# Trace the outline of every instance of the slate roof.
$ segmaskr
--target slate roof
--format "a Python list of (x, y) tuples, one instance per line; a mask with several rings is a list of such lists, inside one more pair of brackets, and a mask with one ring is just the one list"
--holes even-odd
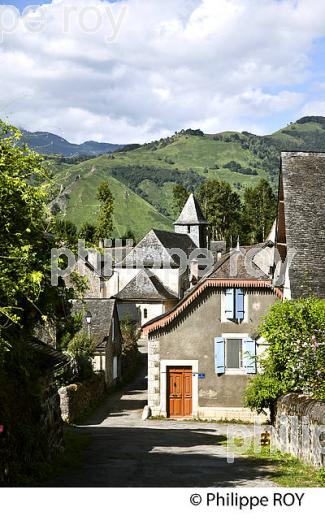
[(148, 233), (124, 259), (119, 266), (128, 267), (150, 268), (154, 267), (158, 268), (163, 267), (178, 267), (180, 263), (180, 258), (176, 255), (170, 256), (168, 250), (175, 249), (180, 249), (188, 254), (197, 247), (188, 235), (179, 233), (164, 231), (153, 229)]
[(299, 152), (286, 152), (281, 154), (280, 200), (283, 197), (284, 211), (280, 211), (281, 201), (279, 205), (279, 212), (278, 227), (284, 224), (285, 228), (285, 239), (288, 252), (293, 248), (297, 250), (289, 269), (291, 296), (295, 299), (306, 295), (310, 291), (320, 298), (325, 298), (325, 162), (325, 153)]
[[(73, 313), (83, 312), (85, 315), (88, 310), (92, 314), (92, 318), (90, 327), (91, 335), (95, 342), (97, 351), (105, 348), (106, 340), (111, 335), (112, 320), (116, 303), (115, 299), (95, 298), (88, 298), (81, 301), (80, 299), (73, 302)], [(82, 325), (85, 332), (89, 330), (84, 318)]]
[[(233, 250), (222, 257), (203, 278), (201, 278), (197, 284), (187, 292), (183, 299), (178, 302), (173, 309), (162, 315), (146, 323), (143, 327), (143, 332), (146, 334), (162, 329), (169, 324), (180, 315), (184, 313), (197, 298), (206, 290), (218, 288), (219, 290), (229, 287), (240, 287), (248, 289), (254, 289), (271, 291), (280, 299), (282, 299), (282, 293), (280, 289), (273, 287), (270, 279), (253, 261), (257, 246), (250, 246), (240, 247), (240, 251)], [(245, 263), (245, 259), (251, 266), (253, 270), (247, 270)], [(232, 273), (231, 265), (237, 266), (237, 273)], [(267, 243), (263, 244), (258, 245), (264, 247)]]
[(269, 280), (269, 278), (254, 262), (254, 256), (258, 247), (262, 247), (262, 245), (257, 245), (253, 246), (241, 246), (239, 252), (235, 249), (223, 256), (215, 265), (208, 275), (206, 277), (214, 279), (225, 279), (229, 280), (233, 279), (248, 280)]
[(55, 371), (69, 363), (68, 357), (58, 350), (56, 350), (37, 338), (33, 337), (25, 341), (27, 346), (32, 350), (38, 354), (37, 364), (45, 369), (48, 369), (54, 372)]
[(118, 300), (131, 301), (161, 301), (173, 299), (177, 300), (178, 299), (177, 295), (172, 292), (162, 284), (158, 278), (148, 269), (143, 269), (115, 296)]
[(198, 201), (192, 193), (190, 195), (180, 215), (174, 224), (179, 225), (186, 225), (203, 224), (207, 225), (208, 223), (202, 212), (201, 208)]

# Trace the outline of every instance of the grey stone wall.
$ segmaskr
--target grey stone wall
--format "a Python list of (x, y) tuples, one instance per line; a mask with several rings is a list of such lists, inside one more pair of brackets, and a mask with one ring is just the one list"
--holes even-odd
[(325, 466), (325, 401), (316, 400), (304, 395), (292, 394), (288, 394), (278, 400), (275, 424), (273, 432), (273, 440), (275, 444), (281, 451), (289, 453), (303, 460), (316, 466)]
[(60, 400), (57, 392), (57, 388), (52, 375), (48, 374), (34, 382), (35, 394), (31, 396), (28, 392), (30, 388), (16, 385), (7, 380), (6, 390), (8, 394), (3, 400), (0, 392), (1, 409), (0, 414), (0, 423), (4, 426), (4, 430), (0, 435), (0, 485), (15, 485), (23, 478), (37, 476), (36, 466), (40, 463), (50, 463), (57, 455), (63, 451), (63, 424), (60, 412)]
[(99, 374), (94, 374), (92, 378), (82, 383), (71, 384), (60, 388), (59, 390), (61, 414), (63, 421), (67, 423), (72, 423), (89, 410), (104, 396), (106, 389), (104, 373), (97, 373)]

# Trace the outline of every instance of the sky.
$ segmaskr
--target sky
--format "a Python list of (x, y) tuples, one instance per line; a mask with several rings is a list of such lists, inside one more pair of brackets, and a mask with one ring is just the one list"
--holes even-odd
[(106, 0), (63, 0), (33, 1), (19, 0), (0, 5), (0, 117), (28, 130), (53, 132), (73, 142), (93, 140), (117, 143), (146, 142), (170, 135), (184, 128), (198, 128), (208, 133), (230, 130), (245, 130), (262, 135), (270, 133), (305, 115), (325, 115), (325, 3), (318, 0), (125, 0), (110, 2)]

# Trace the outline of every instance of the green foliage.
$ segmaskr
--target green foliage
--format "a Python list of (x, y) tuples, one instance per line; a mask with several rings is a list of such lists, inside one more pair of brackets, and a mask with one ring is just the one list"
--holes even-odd
[(96, 237), (98, 240), (108, 238), (110, 237), (113, 229), (113, 218), (114, 202), (112, 194), (107, 181), (103, 181), (99, 186), (97, 192), (97, 198), (100, 203), (100, 208), (97, 222), (97, 226)]
[(85, 332), (79, 332), (73, 336), (73, 337), (67, 346), (65, 352), (71, 360), (69, 365), (63, 370), (63, 378), (66, 383), (77, 382), (81, 382), (89, 378), (93, 372), (92, 360), (95, 353), (95, 344), (92, 338), (90, 338)]
[(270, 185), (265, 179), (261, 179), (257, 185), (253, 188), (246, 188), (244, 194), (244, 201), (242, 213), (242, 222), (243, 232), (242, 234), (245, 242), (249, 244), (253, 244), (261, 242), (265, 240), (267, 235), (270, 231), (276, 215), (277, 205), (277, 200)]
[(184, 186), (180, 184), (176, 184), (173, 189), (173, 205), (175, 218), (179, 215), (183, 208), (188, 198), (189, 194), (187, 190)]
[(1, 244), (0, 267), (0, 331), (2, 331), (1, 343), (5, 341), (5, 330), (12, 324), (21, 323), (27, 301), (34, 307), (44, 288), (49, 282), (50, 241), (45, 235), (49, 227), (46, 210), (46, 193), (42, 184), (47, 180), (40, 156), (26, 147), (21, 148), (17, 146), (21, 133), (13, 127), (0, 121), (0, 238)]
[(138, 363), (138, 357), (139, 355), (137, 343), (140, 337), (140, 333), (135, 323), (132, 321), (131, 316), (127, 315), (120, 321), (120, 326), (122, 338), (122, 369), (123, 379), (126, 380), (130, 379), (134, 373), (137, 367)]
[(88, 222), (84, 222), (81, 226), (79, 232), (79, 238), (83, 240), (85, 240), (86, 245), (94, 245), (96, 241), (96, 227), (95, 225)]
[(279, 302), (272, 306), (259, 331), (269, 344), (266, 355), (261, 357), (260, 362), (263, 373), (252, 379), (247, 389), (245, 399), (246, 405), (259, 411), (266, 407), (272, 408), (277, 398), (289, 392), (301, 392), (316, 398), (325, 399), (325, 301), (311, 297), (299, 300)]
[(77, 228), (75, 224), (68, 220), (56, 220), (54, 226), (54, 232), (57, 238), (62, 245), (72, 248), (76, 246), (78, 238)]
[(227, 183), (220, 181), (209, 179), (200, 187), (199, 196), (203, 211), (210, 225), (211, 238), (218, 240), (226, 240), (230, 243), (231, 236), (237, 235), (239, 231), (239, 224), (241, 205), (240, 199), (238, 195), (232, 191), (231, 186)]

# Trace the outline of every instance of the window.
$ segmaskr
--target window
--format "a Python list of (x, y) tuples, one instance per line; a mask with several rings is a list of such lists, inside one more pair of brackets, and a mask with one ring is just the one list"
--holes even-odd
[(244, 320), (245, 312), (245, 295), (244, 291), (240, 288), (230, 288), (226, 290), (225, 297), (225, 316), (227, 320), (240, 322)]
[(189, 234), (191, 231), (191, 227), (189, 224), (187, 227), (187, 233)]
[(148, 315), (148, 310), (145, 308), (143, 312), (144, 316), (144, 319), (147, 319)]
[(226, 369), (237, 369), (242, 368), (242, 339), (227, 339), (225, 347), (226, 347)]
[(249, 337), (234, 337), (232, 338), (216, 337), (214, 343), (215, 371), (216, 374), (223, 374), (228, 371), (231, 373), (231, 371), (243, 371), (248, 374), (252, 374), (256, 373), (256, 341)]

